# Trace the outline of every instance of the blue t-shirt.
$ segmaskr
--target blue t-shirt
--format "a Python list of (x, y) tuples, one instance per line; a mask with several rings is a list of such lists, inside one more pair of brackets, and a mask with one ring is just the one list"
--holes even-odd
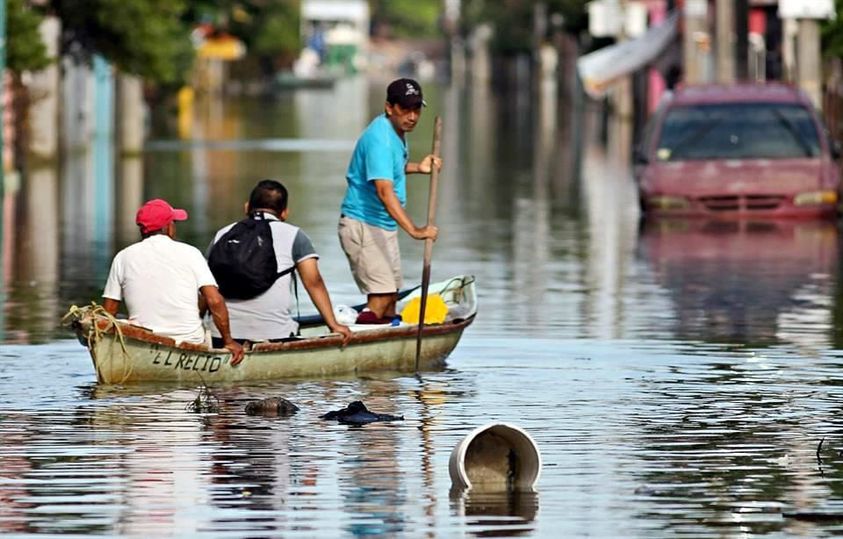
[(397, 133), (385, 114), (381, 114), (372, 121), (357, 141), (346, 173), (347, 189), (341, 208), (342, 213), (349, 217), (386, 230), (396, 230), (397, 224), (389, 214), (377, 195), (374, 180), (392, 180), (394, 192), (403, 207), (406, 201), (406, 181), (405, 168), (408, 158), (408, 146)]

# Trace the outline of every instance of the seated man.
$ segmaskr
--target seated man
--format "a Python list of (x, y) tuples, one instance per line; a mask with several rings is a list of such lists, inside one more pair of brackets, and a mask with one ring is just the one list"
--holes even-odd
[[(291, 315), (291, 282), (293, 269), (298, 272), (302, 283), (330, 330), (343, 336), (343, 346), (352, 338), (350, 329), (336, 321), (328, 292), (318, 267), (318, 256), (308, 236), (297, 227), (285, 222), (289, 214), (287, 189), (279, 182), (272, 180), (262, 180), (253, 189), (245, 208), (248, 218), (238, 223), (232, 223), (218, 231), (208, 251), (210, 265), (218, 280), (230, 312), (232, 336), (239, 342), (280, 341), (295, 338), (299, 326)], [(275, 261), (272, 269), (278, 272), (271, 275), (266, 288), (256, 287), (260, 292), (233, 294), (233, 288), (243, 284), (244, 277), (239, 278), (240, 282), (235, 282), (219, 269), (222, 265), (215, 250), (218, 242), (247, 242), (247, 238), (235, 240), (225, 234), (241, 223), (250, 228), (256, 227), (260, 220), (268, 221)], [(222, 336), (212, 329), (214, 342)], [(224, 263), (230, 268), (234, 254)], [(252, 254), (251, 263), (257, 257)]]
[(175, 221), (187, 220), (187, 212), (182, 209), (175, 209), (162, 199), (154, 199), (144, 204), (136, 213), (136, 222), (140, 229), (142, 240), (121, 250), (113, 260), (103, 294), (105, 310), (115, 316), (122, 300), (126, 302), (130, 323), (145, 327), (157, 334), (170, 337), (177, 341), (201, 344), (205, 342), (205, 333), (199, 310), (200, 300), (199, 295), (210, 311), (215, 325), (221, 337), (219, 344), (232, 353), (231, 365), (237, 365), (244, 356), (242, 346), (231, 338), (227, 308), (204, 258), (199, 250), (187, 244), (175, 240)]

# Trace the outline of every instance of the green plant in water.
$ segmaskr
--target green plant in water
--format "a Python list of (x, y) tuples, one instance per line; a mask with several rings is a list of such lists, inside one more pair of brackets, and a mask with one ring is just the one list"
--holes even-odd
[(219, 399), (202, 380), (202, 385), (198, 393), (194, 399), (187, 403), (185, 410), (189, 412), (198, 413), (215, 413), (219, 411)]

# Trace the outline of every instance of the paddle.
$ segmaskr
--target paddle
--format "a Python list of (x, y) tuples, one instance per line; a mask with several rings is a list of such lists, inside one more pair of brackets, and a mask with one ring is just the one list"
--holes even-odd
[[(420, 359), (422, 336), (430, 275), (433, 241), (432, 239), (426, 239), (424, 247), (422, 279), (418, 329), (416, 346), (415, 365), (415, 371), (418, 372)], [(432, 163), (429, 195), (427, 225), (431, 226), (435, 224), (436, 204), (439, 173), (439, 168)], [(440, 143), (442, 124), (441, 118), (436, 115), (434, 126), (432, 149), (432, 155), (438, 159), (440, 152)]]

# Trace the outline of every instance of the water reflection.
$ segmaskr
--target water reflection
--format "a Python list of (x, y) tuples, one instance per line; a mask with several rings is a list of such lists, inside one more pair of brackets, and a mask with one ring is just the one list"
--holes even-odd
[(680, 339), (735, 343), (756, 346), (767, 346), (782, 341), (794, 342), (808, 349), (821, 349), (827, 341), (831, 326), (829, 298), (831, 294), (839, 257), (838, 230), (835, 222), (755, 221), (652, 220), (645, 223), (639, 241), (639, 255), (650, 264), (655, 279), (669, 294), (675, 309), (672, 316), (675, 336)]
[[(783, 511), (814, 508), (838, 497), (843, 463), (836, 457), (824, 468), (818, 458), (818, 442), (824, 438), (839, 441), (842, 427), (836, 419), (839, 400), (821, 386), (840, 382), (840, 361), (812, 363), (785, 355), (754, 353), (731, 353), (721, 350), (718, 358), (706, 358), (696, 363), (673, 363), (670, 374), (647, 386), (644, 393), (660, 403), (658, 412), (647, 403), (629, 414), (641, 441), (634, 446), (635, 457), (640, 460), (633, 475), (639, 483), (633, 495), (646, 505), (639, 517), (666, 522), (675, 533), (699, 536), (717, 528), (743, 534), (786, 533), (812, 537), (827, 536), (813, 525), (780, 518)], [(695, 518), (705, 513), (705, 519)]]
[[(346, 430), (346, 442), (340, 450), (338, 483), (339, 493), (342, 498), (345, 511), (354, 516), (344, 529), (352, 535), (361, 537), (391, 535), (407, 531), (408, 516), (404, 511), (409, 495), (399, 461), (401, 444), (400, 423), (381, 423), (363, 427), (343, 426), (338, 428)], [(366, 402), (371, 409), (395, 415), (402, 415), (390, 398), (401, 387), (396, 382), (388, 380), (368, 382)]]
[[(116, 510), (121, 534), (162, 536), (195, 533), (205, 526), (211, 533), (247, 528), (253, 532), (271, 533), (294, 530), (300, 535), (332, 537), (338, 534), (387, 537), (409, 531), (407, 521), (419, 519), (410, 500), (424, 498), (436, 502), (435, 485), (424, 481), (421, 491), (414, 491), (415, 479), (412, 474), (419, 466), (412, 439), (416, 430), (411, 398), (405, 384), (416, 385), (415, 380), (385, 379), (318, 381), (214, 389), (221, 402), (217, 414), (191, 414), (184, 409), (195, 392), (166, 385), (154, 385), (126, 388), (83, 385), (79, 395), (93, 400), (69, 410), (70, 430), (51, 427), (31, 433), (12, 454), (24, 455), (23, 463), (33, 463), (32, 435), (52, 448), (57, 434), (69, 439), (63, 452), (78, 452), (79, 458), (72, 470), (66, 462), (59, 465), (66, 471), (67, 495), (94, 495), (86, 485), (94, 467), (110, 479), (110, 505), (92, 505), (86, 510), (77, 507), (79, 522), (95, 521)], [(375, 411), (407, 416), (407, 422), (374, 424), (359, 428), (317, 418), (321, 414), (358, 399)], [(301, 406), (299, 414), (284, 418), (247, 417), (243, 411), (246, 401), (266, 395), (286, 395)], [(10, 477), (10, 484), (34, 484), (29, 474)], [(200, 517), (190, 509), (196, 504), (209, 505), (213, 511)], [(43, 508), (62, 502), (48, 495), (34, 505)], [(26, 521), (23, 508), (11, 508), (16, 520)], [(0, 431), (12, 433), (9, 422), (0, 415)], [(96, 448), (80, 449), (96, 434)], [(320, 521), (326, 514), (344, 517), (326, 522)], [(98, 528), (72, 529), (78, 532), (95, 533)], [(0, 461), (14, 448), (7, 446), (0, 454)], [(13, 491), (6, 492), (0, 484), (0, 495), (16, 496)], [(428, 406), (436, 406), (436, 397), (426, 398)], [(426, 395), (442, 394), (432, 389), (422, 391)], [(35, 415), (20, 422), (38, 421)], [(434, 521), (425, 524), (435, 529)]]
[[(133, 211), (144, 199), (162, 195), (190, 211), (191, 219), (178, 228), (181, 238), (202, 247), (216, 228), (242, 215), (242, 202), (257, 178), (279, 177), (291, 188), (292, 221), (307, 230), (321, 255), (320, 266), (336, 302), (353, 303), (360, 299), (335, 235), (349, 146), (383, 105), (383, 83), (349, 78), (331, 91), (289, 93), (272, 100), (197, 100), (189, 115), (153, 134), (162, 142), (140, 157), (119, 158), (113, 176), (97, 173), (95, 149), (76, 145), (56, 172), (37, 170), (7, 196), (4, 275), (12, 279), (0, 368), (0, 532), (180, 536), (412, 536), (487, 535), (641, 537), (719, 537), (749, 532), (832, 537), (839, 526), (782, 521), (780, 509), (822, 507), (843, 496), (840, 411), (843, 360), (828, 334), (840, 334), (839, 235), (834, 222), (648, 222), (641, 230), (628, 162), (629, 121), (609, 120), (603, 133), (598, 116), (565, 88), (537, 88), (517, 97), (476, 83), (465, 88), (425, 85), (428, 109), (410, 140), (414, 157), (429, 150), (433, 116), (441, 112), (446, 125), (438, 221), (443, 232), (434, 249), (433, 278), (471, 272), (478, 278), (481, 312), (444, 369), (418, 378), (389, 374), (369, 379), (306, 380), (212, 388), (222, 398), (219, 413), (191, 414), (184, 409), (197, 390), (178, 386), (98, 387), (84, 349), (54, 327), (68, 302), (86, 302), (99, 295), (113, 251), (137, 239)], [(536, 436), (545, 464), (537, 493), (449, 496), (448, 455), (463, 434), (487, 421), (512, 421)], [(405, 416), (404, 422), (355, 428), (319, 420), (318, 415), (361, 399), (373, 410)], [(303, 409), (290, 418), (251, 418), (242, 413), (247, 399), (284, 395)], [(420, 276), (422, 243), (401, 239), (407, 281)], [(426, 213), (427, 182), (411, 183), (408, 211), (419, 221)], [(111, 199), (95, 201), (100, 182), (110, 183)], [(820, 469), (814, 452), (822, 436), (827, 449)], [(47, 346), (13, 346), (15, 339)], [(297, 146), (277, 141), (311, 141)]]
[(135, 217), (137, 210), (144, 202), (144, 188), (143, 159), (138, 156), (127, 156), (119, 160), (118, 179), (119, 183), (116, 195), (115, 213), (116, 223), (116, 233), (115, 238), (118, 245), (127, 245), (136, 241), (138, 232)]
[(40, 339), (45, 326), (51, 326), (58, 307), (57, 294), (59, 282), (59, 255), (58, 236), (59, 228), (58, 183), (56, 170), (48, 166), (32, 169), (29, 180), (13, 206), (10, 222), (15, 223), (11, 228), (15, 231), (4, 239), (13, 243), (6, 259), (9, 263), (7, 278), (10, 285), (7, 305), (16, 305), (15, 309), (7, 312), (9, 325), (13, 328), (5, 338), (10, 341), (27, 342)]
[(469, 533), (481, 537), (510, 537), (531, 535), (535, 528), (532, 523), (538, 513), (539, 505), (539, 495), (533, 491), (516, 491), (494, 492), (452, 491), (450, 497), (452, 511), (462, 517), (466, 517)]

